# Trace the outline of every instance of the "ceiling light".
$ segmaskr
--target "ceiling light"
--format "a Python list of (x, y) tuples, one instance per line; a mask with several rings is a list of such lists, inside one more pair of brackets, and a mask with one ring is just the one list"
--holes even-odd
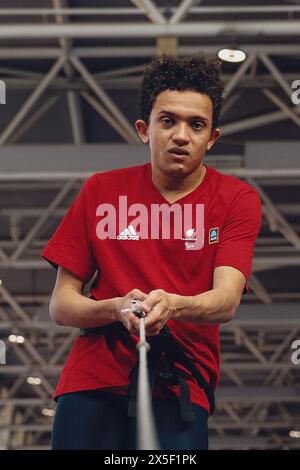
[(53, 417), (55, 414), (55, 410), (53, 409), (44, 408), (42, 411), (42, 414), (45, 416)]
[(18, 337), (17, 335), (17, 343), (22, 344), (25, 342), (25, 338), (24, 337), (19, 335)]
[(218, 57), (222, 60), (228, 62), (241, 62), (245, 60), (246, 56), (245, 52), (241, 50), (237, 49), (222, 49), (218, 51)]
[(17, 336), (15, 335), (10, 335), (8, 338), (9, 341), (13, 343), (16, 343), (17, 339)]
[(295, 438), (300, 439), (300, 431), (292, 430), (289, 432), (289, 436), (292, 438)]
[(39, 377), (33, 377), (31, 376), (27, 378), (27, 383), (33, 385), (40, 385), (42, 381), (41, 380)]
[(9, 336), (8, 339), (11, 343), (15, 343), (22, 344), (25, 342), (25, 338), (24, 337), (20, 335), (15, 335), (13, 334)]

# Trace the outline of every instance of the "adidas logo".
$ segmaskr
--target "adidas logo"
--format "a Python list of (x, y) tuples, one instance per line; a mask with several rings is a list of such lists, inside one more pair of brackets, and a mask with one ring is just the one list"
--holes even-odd
[(139, 240), (139, 237), (136, 232), (133, 226), (131, 225), (128, 226), (128, 227), (117, 236), (117, 240)]

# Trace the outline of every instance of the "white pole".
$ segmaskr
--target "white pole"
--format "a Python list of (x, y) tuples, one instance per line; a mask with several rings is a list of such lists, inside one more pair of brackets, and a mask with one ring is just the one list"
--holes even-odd
[(140, 340), (137, 346), (139, 353), (139, 367), (138, 374), (137, 397), (137, 440), (138, 450), (159, 450), (159, 446), (151, 403), (152, 396), (149, 384), (147, 357), (147, 353), (150, 348), (150, 344), (146, 341), (145, 326), (145, 321), (143, 312), (139, 309), (140, 301), (133, 301), (135, 305), (133, 309), (133, 312), (140, 316)]

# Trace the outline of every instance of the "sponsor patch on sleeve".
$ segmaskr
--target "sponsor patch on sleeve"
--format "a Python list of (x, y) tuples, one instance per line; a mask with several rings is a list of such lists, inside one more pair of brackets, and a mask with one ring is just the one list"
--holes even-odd
[(219, 228), (217, 227), (215, 228), (211, 228), (209, 231), (209, 244), (217, 243), (219, 240)]

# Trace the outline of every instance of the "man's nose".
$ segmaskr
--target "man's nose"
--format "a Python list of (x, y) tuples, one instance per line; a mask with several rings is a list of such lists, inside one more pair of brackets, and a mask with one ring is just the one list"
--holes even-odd
[(190, 139), (189, 137), (189, 133), (188, 126), (185, 125), (185, 124), (181, 124), (177, 126), (176, 125), (173, 136), (173, 140), (181, 144), (181, 145), (184, 144), (188, 143)]

